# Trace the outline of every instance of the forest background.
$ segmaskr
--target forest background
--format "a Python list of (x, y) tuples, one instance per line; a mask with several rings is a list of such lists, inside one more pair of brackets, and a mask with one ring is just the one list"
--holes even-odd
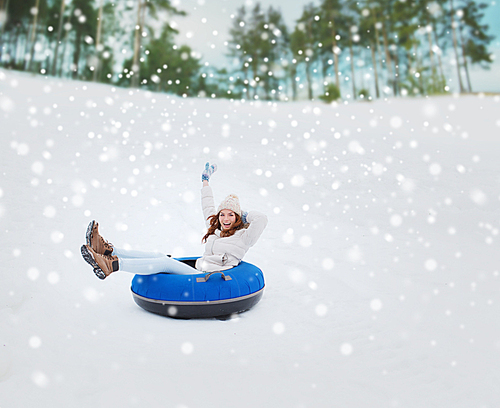
[(499, 6), (494, 2), (488, 3), (472, 0), (374, 0), (354, 1), (324, 0), (312, 2), (273, 0), (252, 1), (158, 0), (28, 0), (22, 1), (0, 0), (0, 61), (2, 67), (53, 76), (108, 83), (172, 93), (182, 96), (219, 97), (238, 99), (292, 100), (321, 98), (326, 101), (382, 98), (386, 97), (500, 91), (500, 45), (498, 32)]

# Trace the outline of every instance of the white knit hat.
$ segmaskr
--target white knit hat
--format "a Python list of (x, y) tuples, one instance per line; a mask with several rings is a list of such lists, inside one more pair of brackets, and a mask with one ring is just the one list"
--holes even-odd
[(239, 200), (237, 196), (233, 194), (230, 194), (222, 201), (218, 208), (218, 212), (219, 212), (224, 209), (230, 210), (237, 214), (241, 217), (242, 215)]

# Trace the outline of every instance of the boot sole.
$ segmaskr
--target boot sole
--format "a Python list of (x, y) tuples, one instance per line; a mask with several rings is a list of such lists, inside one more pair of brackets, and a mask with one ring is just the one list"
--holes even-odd
[(89, 246), (91, 246), (91, 242), (92, 230), (93, 229), (95, 224), (95, 220), (92, 220), (88, 226), (86, 233), (86, 244)]
[(98, 265), (97, 263), (90, 252), (84, 244), (81, 248), (81, 253), (85, 261), (93, 267), (93, 270), (95, 274), (99, 279), (104, 280), (106, 277), (105, 273), (102, 270)]

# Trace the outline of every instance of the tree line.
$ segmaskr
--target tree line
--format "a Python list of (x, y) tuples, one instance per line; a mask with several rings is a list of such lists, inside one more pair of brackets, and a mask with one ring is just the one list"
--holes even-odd
[(235, 86), (238, 91), (253, 97), (263, 96), (272, 100), (278, 92), (296, 99), (301, 90), (310, 100), (317, 94), (335, 99), (341, 92), (353, 98), (381, 97), (385, 95), (433, 94), (448, 92), (451, 87), (450, 78), (457, 83), (456, 90), (460, 92), (473, 92), (469, 67), (476, 63), (487, 69), (493, 59), (487, 47), (494, 38), (488, 34), (488, 26), (481, 23), (487, 5), (471, 0), (366, 0), (362, 1), (344, 0), (323, 0), (318, 4), (312, 3), (306, 4), (293, 30), (288, 30), (278, 9), (262, 10), (259, 4), (249, 10), (242, 6), (234, 18), (230, 36), (230, 54), (239, 73)]
[[(169, 25), (170, 16), (186, 14), (171, 5), (170, 0), (130, 0), (126, 1), (94, 0), (0, 0), (0, 62), (3, 67), (55, 76), (116, 84), (121, 86), (146, 87), (153, 90), (181, 94), (196, 95), (203, 85), (203, 81), (197, 79), (202, 64), (187, 45), (177, 46), (174, 39), (178, 31)], [(191, 89), (195, 82), (201, 83), (197, 89)]]
[(116, 84), (120, 86), (142, 87), (157, 91), (189, 96), (207, 96), (239, 99), (294, 100), (300, 98), (333, 100), (339, 98), (378, 98), (388, 95), (423, 95), (449, 92), (453, 88), (460, 92), (473, 92), (469, 67), (476, 64), (487, 69), (493, 61), (487, 47), (493, 39), (482, 20), (487, 5), (473, 0), (324, 0), (304, 5), (301, 15), (292, 29), (288, 28), (279, 9), (272, 7), (264, 10), (259, 3), (249, 9), (242, 5), (233, 16), (228, 43), (229, 68), (208, 68), (189, 46), (176, 44), (177, 30), (169, 24), (170, 17), (186, 15), (168, 0), (0, 0), (0, 63), (3, 67), (48, 75)]

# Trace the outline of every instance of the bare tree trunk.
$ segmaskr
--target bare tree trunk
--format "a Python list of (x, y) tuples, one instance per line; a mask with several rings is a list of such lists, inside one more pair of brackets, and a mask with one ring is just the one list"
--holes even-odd
[(78, 77), (79, 66), (79, 62), (81, 50), (81, 31), (77, 30), (75, 42), (75, 48), (73, 56), (72, 77), (73, 79), (77, 79)]
[[(61, 62), (59, 66), (58, 75), (60, 78), (62, 75), (63, 68), (64, 62), (66, 49), (68, 41), (69, 31), (70, 30), (65, 30), (65, 34), (63, 48), (61, 58)], [(68, 16), (66, 23), (67, 24), (68, 24), (70, 20), (70, 16)]]
[(3, 52), (3, 47), (5, 46), (7, 51), (9, 44), (11, 40), (12, 34), (12, 30), (10, 33), (9, 31), (8, 39), (7, 41), (3, 41), (3, 35), (4, 37), (3, 31), (0, 35), (0, 66), (1, 64)]
[(10, 54), (11, 58), (14, 62), (14, 64), (18, 64), (18, 53), (20, 40), (21, 34), (21, 27), (18, 25), (16, 28), (15, 37), (13, 41), (12, 41)]
[[(1, 25), (0, 36), (3, 36), (5, 29), (6, 24), (8, 20), (8, 9), (10, 0), (0, 0), (0, 11), (4, 11), (5, 13), (5, 19)], [(1, 47), (0, 49), (0, 54), (1, 52)], [(1, 41), (1, 37), (0, 39)]]
[(334, 59), (335, 81), (336, 86), (340, 91), (339, 67), (338, 53), (341, 51), (337, 45), (337, 42), (335, 30), (332, 27), (332, 34), (333, 46), (332, 50)]
[(356, 93), (357, 93), (355, 81), (354, 59), (352, 43), (352, 34), (350, 30), (349, 31), (349, 46), (350, 56), (351, 76), (353, 92), (353, 100), (357, 99), (357, 97)]
[(380, 60), (380, 67), (382, 71), (383, 69), (382, 58), (380, 58), (381, 53), (380, 36), (378, 28), (378, 23), (376, 22), (374, 23), (375, 29), (376, 49), (377, 60), (377, 64), (378, 64)]
[(133, 75), (131, 81), (131, 87), (139, 87), (140, 73), (139, 54), (140, 48), (142, 31), (141, 18), (142, 0), (139, 0), (138, 3), (137, 20), (137, 24), (135, 28), (134, 49), (133, 62), (132, 67)]
[(461, 25), (458, 30), (459, 34), (460, 43), (462, 54), (463, 64), (465, 71), (468, 88), (468, 92), (472, 92), (471, 82), (470, 79), (467, 60), (466, 57), (465, 46)]
[[(23, 64), (23, 69), (25, 70), (27, 66), (28, 50), (30, 45), (29, 40), (31, 38), (32, 24), (30, 23), (26, 33), (24, 36), (24, 42), (22, 42), (22, 46), (23, 48), (21, 58), (21, 60)], [(21, 48), (20, 46), (19, 49)]]
[(388, 41), (387, 33), (385, 29), (385, 25), (382, 25), (382, 30), (384, 47), (386, 58), (386, 65), (388, 70), (389, 76), (389, 84), (392, 85), (393, 91), (395, 95), (394, 88), (394, 75), (392, 67), (392, 59), (390, 53)]
[(253, 88), (253, 99), (255, 100), (258, 96), (258, 92), (259, 82), (256, 80), (258, 76), (258, 66), (257, 61), (258, 63), (258, 56), (253, 54), (252, 59), (252, 65), (251, 63), (252, 68), (253, 78), (253, 82), (255, 85)]
[[(307, 57), (307, 52), (306, 54), (306, 74), (308, 86), (308, 95), (309, 101), (313, 99), (312, 80), (311, 71), (310, 73), (312, 61), (311, 60), (312, 54), (311, 57)], [(310, 18), (307, 26), (308, 28), (309, 39), (313, 39), (312, 28), (312, 21)], [(311, 44), (311, 49), (313, 49), (312, 45)]]
[(310, 71), (311, 63), (312, 62), (308, 61), (306, 63), (306, 76), (308, 88), (308, 96), (309, 100), (312, 100), (313, 98), (312, 84), (312, 80)]
[[(437, 53), (439, 70), (441, 81), (442, 84), (446, 86), (446, 80), (443, 67), (441, 55), (440, 53)], [(435, 27), (433, 27), (434, 37), (434, 41), (439, 49), (441, 50), (441, 48), (439, 45), (437, 33), (435, 29)]]
[(27, 71), (31, 71), (32, 62), (34, 55), (36, 42), (37, 32), (37, 25), (39, 10), (39, 0), (36, 0), (36, 4), (35, 7), (36, 11), (33, 17), (33, 22), (31, 36), (31, 48), (29, 60), (27, 66)]
[(244, 92), (247, 100), (249, 99), (249, 90), (248, 83), (249, 85), (248, 78), (248, 68), (246, 67), (243, 68), (244, 78), (243, 80), (244, 88), (246, 92)]
[(322, 56), (320, 59), (322, 73), (323, 85), (323, 90), (326, 91), (327, 80), (328, 72), (328, 63), (329, 62), (325, 61), (325, 56)]
[(411, 49), (407, 49), (406, 51), (406, 55), (407, 63), (406, 65), (407, 69), (406, 74), (408, 78), (411, 78), (413, 76), (414, 72), (413, 65), (413, 61)]
[(433, 46), (432, 36), (431, 31), (433, 30), (428, 30), (427, 32), (428, 36), (429, 48), (429, 52), (431, 68), (432, 81), (431, 81), (433, 89), (433, 92), (435, 92), (437, 84), (437, 72), (435, 64)]
[(57, 38), (52, 64), (51, 73), (52, 76), (55, 76), (56, 72), (57, 66), (58, 51), (61, 39), (63, 24), (65, 5), (65, 0), (62, 0), (61, 5), (59, 21), (58, 29)]
[(297, 98), (297, 87), (295, 77), (296, 79), (297, 70), (296, 65), (292, 63), (291, 73), (292, 87), (292, 99), (295, 101)]
[(334, 59), (335, 79), (335, 83), (339, 91), (340, 91), (340, 87), (339, 68), (339, 61), (338, 54), (340, 51), (339, 47), (337, 45), (337, 41), (334, 37), (333, 49)]
[(331, 31), (332, 41), (332, 49), (334, 60), (335, 80), (335, 84), (340, 92), (339, 66), (338, 55), (340, 51), (339, 46), (338, 48), (337, 42), (334, 18), (333, 12), (330, 8), (327, 12), (327, 16), (332, 20), (330, 20), (332, 25)]
[(100, 54), (101, 50), (100, 49), (101, 45), (100, 40), (101, 42), (101, 32), (102, 22), (103, 6), (104, 0), (100, 0), (100, 3), (98, 15), (98, 21), (96, 37), (95, 53), (96, 63), (94, 68), (93, 77), (93, 81), (96, 82), (99, 74), (100, 72), (101, 65)]
[(276, 96), (278, 101), (279, 100), (284, 96), (288, 96), (289, 91), (288, 74), (287, 68), (285, 68), (284, 72), (284, 76), (280, 79), (278, 81), (278, 90), (281, 85), (281, 91), (280, 89)]
[(454, 51), (456, 59), (457, 69), (458, 79), (459, 83), (460, 93), (464, 93), (464, 88), (461, 75), (460, 68), (460, 64), (458, 50), (457, 39), (455, 23), (454, 14), (455, 13), (454, 9), (453, 0), (450, 0), (450, 11), (451, 23), (452, 35)]
[[(6, 40), (1, 42), (0, 45), (0, 61), (1, 63), (3, 53), (2, 50), (4, 46), (6, 50), (9, 57), (9, 55), (8, 50), (11, 45), (13, 35), (13, 31), (9, 31), (8, 35)], [(11, 56), (8, 60), (12, 60)]]
[(271, 85), (272, 77), (270, 76), (266, 73), (264, 73), (265, 77), (264, 88), (266, 96), (266, 100), (271, 100), (270, 94), (271, 90)]
[(415, 42), (414, 47), (414, 52), (416, 64), (416, 70), (419, 74), (418, 78), (419, 90), (421, 94), (425, 94), (426, 91), (424, 85), (423, 80), (422, 69), (422, 65), (423, 65), (421, 60), (419, 57), (417, 44)]
[(3, 10), (5, 13), (5, 21), (2, 23), (0, 33), (0, 61), (1, 63), (3, 53), (3, 49), (4, 43), (3, 38), (5, 30), (5, 27), (7, 23), (8, 17), (8, 11), (9, 1), (11, 0), (6, 0), (5, 4), (2, 2), (5, 0), (1, 0), (0, 6), (0, 10)]
[(379, 82), (378, 84), (379, 79), (378, 78), (377, 61), (373, 41), (371, 41), (370, 46), (372, 62), (374, 73), (375, 85), (376, 97), (380, 99)]
[(394, 55), (395, 67), (395, 74), (394, 89), (394, 93), (395, 95), (399, 95), (400, 72), (399, 65), (399, 49), (396, 49), (396, 51)]

